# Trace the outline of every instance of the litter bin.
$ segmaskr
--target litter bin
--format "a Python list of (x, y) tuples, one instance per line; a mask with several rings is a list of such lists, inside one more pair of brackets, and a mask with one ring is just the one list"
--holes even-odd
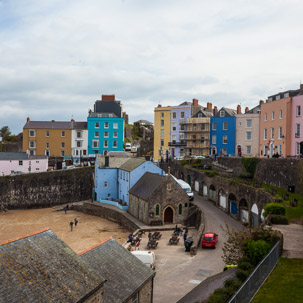
[(190, 236), (185, 242), (185, 250), (186, 252), (190, 252), (190, 247), (191, 247), (193, 243), (193, 240)]

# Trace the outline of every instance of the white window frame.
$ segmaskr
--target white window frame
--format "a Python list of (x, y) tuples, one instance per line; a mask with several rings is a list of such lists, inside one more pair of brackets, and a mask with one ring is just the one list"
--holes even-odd
[(113, 129), (118, 129), (118, 124), (119, 123), (115, 122), (113, 124)]
[(220, 117), (225, 117), (225, 112), (226, 111), (222, 110), (220, 112)]
[(275, 113), (276, 112), (272, 111), (272, 120), (275, 120)]
[(274, 140), (274, 129), (272, 126), (271, 131), (271, 137), (270, 135), (271, 140)]
[(113, 132), (113, 138), (118, 138), (118, 132)]
[(299, 117), (301, 116), (301, 106), (299, 105), (297, 106), (296, 107), (296, 116)]
[[(36, 141), (35, 140), (31, 140), (30, 142), (29, 140), (29, 148), (36, 148)], [(31, 146), (31, 143), (33, 143), (33, 146)]]
[[(117, 148), (118, 146), (117, 147), (117, 141), (115, 140), (113, 140), (113, 148)], [(116, 145), (114, 144), (115, 142), (116, 144)]]
[(104, 132), (104, 138), (109, 138), (109, 132), (105, 131), (107, 132)]
[(103, 146), (104, 148), (108, 148), (108, 140), (104, 140), (104, 145)]
[(164, 129), (161, 129), (160, 132), (160, 137), (164, 137)]
[(177, 126), (176, 122), (173, 122), (172, 125), (172, 130), (173, 132), (177, 131)]
[[(252, 141), (252, 132), (251, 131), (247, 131), (246, 134), (246, 141)], [(250, 139), (248, 135), (248, 134), (250, 134)]]
[(65, 131), (61, 131), (61, 137), (65, 137), (65, 133), (66, 135)]
[(99, 122), (95, 122), (95, 128), (99, 128), (100, 127), (100, 123)]
[(228, 140), (227, 142), (228, 138), (227, 135), (223, 135), (222, 140), (222, 144), (225, 144), (223, 145), (227, 144)]
[(301, 126), (300, 123), (296, 123), (296, 134), (295, 132), (296, 138), (300, 138), (301, 133), (300, 130)]
[[(32, 129), (30, 129), (29, 132), (29, 137), (36, 137), (36, 130)], [(30, 133), (33, 132), (33, 135)]]
[(61, 148), (65, 148), (65, 142), (61, 142)]
[(46, 137), (50, 137), (50, 133), (49, 130), (46, 130)]
[(165, 120), (161, 119), (160, 124), (161, 127), (164, 127), (164, 121)]
[(228, 130), (228, 123), (229, 122), (225, 121), (223, 123), (223, 130)]
[(185, 112), (181, 111), (183, 112), (180, 112), (180, 118), (183, 119), (185, 118)]
[[(99, 140), (92, 140), (92, 148), (95, 149), (99, 149)], [(96, 147), (95, 145), (96, 142)]]
[(300, 143), (298, 142), (296, 142), (296, 155), (299, 155), (300, 153)]
[(212, 122), (212, 130), (217, 130), (217, 123), (216, 122)]
[(267, 128), (264, 128), (264, 140), (267, 140)]
[(283, 130), (281, 126), (278, 128), (278, 139), (282, 139), (282, 132)]
[(249, 145), (246, 146), (246, 151), (247, 155), (251, 155), (251, 146)]
[(172, 119), (175, 120), (177, 116), (177, 113), (176, 112), (172, 112)]
[(252, 119), (246, 119), (246, 128), (252, 128)]
[(104, 122), (104, 129), (108, 129), (109, 127), (109, 122)]
[(212, 144), (218, 144), (216, 142), (216, 138), (217, 136), (216, 135), (212, 135)]
[(264, 121), (267, 121), (267, 113), (265, 113), (264, 116)]
[(65, 156), (65, 152), (63, 151), (61, 151), (61, 156), (64, 157)]
[(94, 135), (95, 138), (99, 138), (99, 132), (95, 132)]
[(283, 118), (283, 114), (282, 110), (283, 109), (279, 110), (279, 119), (282, 119)]

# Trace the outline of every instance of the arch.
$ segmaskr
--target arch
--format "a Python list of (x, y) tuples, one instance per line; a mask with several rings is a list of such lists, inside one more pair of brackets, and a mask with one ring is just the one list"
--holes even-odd
[(233, 215), (238, 215), (238, 212), (237, 199), (235, 195), (236, 194), (230, 193), (228, 197), (228, 212)]
[(160, 214), (160, 205), (158, 204), (156, 204), (155, 209), (155, 216), (159, 216)]
[(242, 198), (239, 202), (239, 218), (241, 221), (242, 222), (248, 223), (249, 221), (249, 217), (248, 204), (245, 198)]
[(218, 198), (219, 206), (224, 209), (228, 208), (227, 207), (226, 194), (224, 190), (222, 189), (221, 188), (218, 192)]
[(172, 206), (167, 206), (164, 210), (163, 215), (164, 219), (164, 223), (173, 223), (174, 221), (174, 210)]
[(207, 196), (208, 194), (208, 190), (207, 186), (203, 181), (202, 186), (202, 190), (203, 196)]
[(215, 186), (212, 184), (209, 186), (209, 199), (212, 201), (217, 202), (217, 198)]
[(254, 203), (251, 208), (251, 226), (254, 228), (258, 227), (259, 223), (259, 211), (258, 207), (256, 203)]
[(178, 215), (182, 215), (183, 211), (183, 207), (181, 202), (178, 206)]
[(216, 190), (214, 185), (212, 183), (209, 188), (209, 190), (211, 190), (215, 191)]

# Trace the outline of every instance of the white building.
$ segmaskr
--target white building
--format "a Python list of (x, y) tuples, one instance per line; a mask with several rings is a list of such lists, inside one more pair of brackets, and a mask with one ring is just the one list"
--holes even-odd
[(78, 122), (72, 121), (72, 141), (71, 143), (72, 155), (74, 162), (74, 163), (78, 161), (80, 162), (80, 158), (83, 157), (87, 157), (88, 155), (88, 135), (87, 122)]
[(0, 152), (0, 176), (9, 175), (28, 173), (43, 172), (47, 171), (48, 167), (48, 156), (38, 156), (28, 155), (27, 153), (23, 152), (16, 153), (12, 152)]

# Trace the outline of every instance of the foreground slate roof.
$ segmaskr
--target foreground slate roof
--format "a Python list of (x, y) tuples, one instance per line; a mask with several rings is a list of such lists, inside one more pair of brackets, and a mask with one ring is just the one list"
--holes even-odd
[(165, 176), (161, 176), (161, 175), (148, 172), (146, 172), (137, 182), (130, 190), (129, 193), (134, 195), (144, 200), (148, 200), (148, 198), (155, 190), (161, 183), (165, 178)]
[(127, 171), (129, 171), (129, 172), (133, 170), (142, 164), (146, 161), (145, 158), (130, 158), (129, 160), (122, 165), (121, 164), (120, 169)]
[[(120, 157), (113, 156), (115, 157), (109, 157), (109, 164), (108, 168), (118, 168), (123, 164), (129, 160), (129, 157), (124, 157), (124, 155)], [(105, 168), (105, 157), (103, 156), (97, 156), (97, 161), (99, 169), (100, 168)]]
[(104, 303), (118, 303), (125, 302), (133, 295), (150, 279), (155, 275), (154, 271), (149, 268), (134, 256), (115, 240), (112, 238), (91, 249), (87, 250), (80, 254), (81, 258), (94, 268), (95, 272), (99, 275), (105, 277), (106, 281), (104, 288)]
[(6, 303), (35, 302), (52, 302), (56, 303), (81, 302), (86, 295), (102, 286), (105, 281), (101, 274), (97, 275), (93, 272), (77, 254), (61, 240), (48, 228), (39, 232), (11, 241), (0, 243), (0, 302)]

